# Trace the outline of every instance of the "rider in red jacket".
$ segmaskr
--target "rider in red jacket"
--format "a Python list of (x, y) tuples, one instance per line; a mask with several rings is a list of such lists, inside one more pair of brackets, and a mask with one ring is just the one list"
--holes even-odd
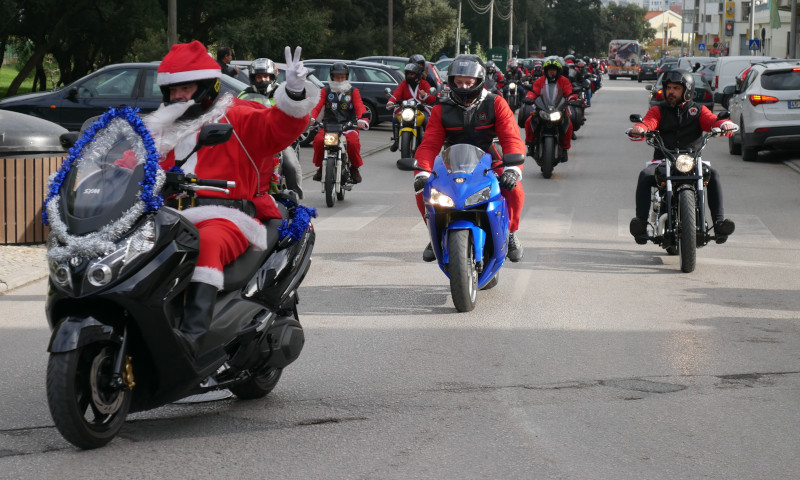
[[(557, 59), (554, 57), (545, 61), (543, 65), (544, 75), (536, 80), (533, 84), (531, 90), (526, 94), (527, 103), (532, 103), (536, 98), (542, 94), (542, 90), (548, 86), (555, 84), (567, 100), (572, 100), (577, 99), (577, 95), (573, 93), (572, 83), (561, 74), (563, 67)], [(566, 152), (570, 149), (573, 129), (568, 117), (566, 115), (564, 118), (568, 125), (566, 132), (560, 138), (560, 145), (563, 151), (563, 155), (562, 162), (566, 162), (568, 157)], [(531, 154), (535, 140), (533, 128), (531, 122), (532, 117), (529, 116), (525, 123), (526, 136), (525, 141), (528, 147), (528, 155), (532, 156)]]
[(394, 109), (392, 118), (393, 128), (393, 143), (390, 149), (393, 152), (397, 151), (399, 138), (399, 122), (397, 117), (400, 109), (397, 104), (405, 100), (414, 99), (427, 105), (424, 112), (425, 118), (422, 126), (426, 128), (430, 112), (431, 106), (436, 102), (436, 95), (430, 93), (431, 86), (424, 78), (424, 70), (417, 63), (408, 63), (404, 68), (405, 80), (399, 84), (390, 97), (386, 106), (387, 109)]

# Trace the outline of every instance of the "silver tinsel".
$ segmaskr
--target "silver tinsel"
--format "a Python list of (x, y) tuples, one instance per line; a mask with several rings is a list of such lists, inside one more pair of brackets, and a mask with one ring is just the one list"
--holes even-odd
[[(124, 234), (128, 233), (136, 221), (141, 217), (145, 207), (144, 203), (139, 196), (134, 205), (122, 214), (119, 219), (110, 223), (98, 231), (81, 236), (70, 235), (60, 215), (60, 195), (52, 197), (46, 206), (51, 228), (51, 237), (55, 237), (57, 243), (52, 241), (47, 253), (48, 261), (59, 263), (76, 256), (89, 258), (107, 255), (115, 249), (115, 244)], [(99, 131), (93, 142), (84, 149), (86, 153), (76, 160), (72, 168), (78, 168), (84, 162), (99, 162), (121, 135), (131, 144), (139, 164), (143, 164), (148, 155), (142, 140), (125, 120), (115, 117), (104, 130)], [(159, 195), (167, 176), (163, 170), (159, 169), (155, 179), (154, 194)]]

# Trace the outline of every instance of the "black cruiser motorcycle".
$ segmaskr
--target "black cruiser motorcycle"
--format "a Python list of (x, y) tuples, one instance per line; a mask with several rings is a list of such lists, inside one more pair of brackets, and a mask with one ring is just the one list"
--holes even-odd
[[(284, 207), (284, 219), (266, 222), (268, 248), (261, 252), (250, 249), (224, 270), (224, 288), (219, 292), (210, 329), (200, 341), (196, 355), (191, 354), (173, 332), (183, 316), (184, 294), (197, 260), (199, 243), (197, 228), (182, 216), (181, 211), (163, 206), (162, 195), (179, 195), (191, 205), (196, 190), (226, 191), (234, 185), (224, 180), (199, 179), (175, 169), (165, 173), (160, 167), (152, 140), (135, 112), (127, 107), (109, 112), (71, 148), (71, 154), (51, 180), (44, 216), (52, 228), (47, 248), (50, 273), (46, 312), (52, 332), (46, 378), (47, 401), (56, 426), (65, 439), (82, 449), (98, 448), (110, 442), (122, 428), (128, 413), (152, 409), (187, 396), (226, 388), (244, 400), (263, 397), (275, 388), (283, 369), (298, 357), (305, 341), (297, 310), (298, 287), (309, 269), (315, 234), (309, 218), (315, 214), (287, 196), (275, 196)], [(228, 124), (212, 124), (204, 126), (195, 149), (228, 141), (233, 130)]]

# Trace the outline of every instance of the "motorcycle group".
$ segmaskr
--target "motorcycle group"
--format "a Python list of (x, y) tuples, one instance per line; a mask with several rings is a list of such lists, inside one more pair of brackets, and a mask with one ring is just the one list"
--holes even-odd
[[(219, 94), (221, 70), (199, 41), (174, 45), (158, 67), (157, 82), (163, 95), (162, 107), (146, 116), (126, 106), (110, 110), (80, 134), (66, 134), (62, 141), (72, 144), (69, 156), (51, 180), (42, 218), (51, 227), (47, 256), (50, 273), (46, 312), (51, 331), (46, 379), (48, 404), (57, 429), (68, 441), (82, 449), (101, 448), (117, 435), (129, 413), (152, 409), (191, 395), (225, 389), (244, 399), (261, 398), (274, 389), (284, 368), (297, 359), (305, 342), (297, 308), (299, 287), (309, 269), (316, 237), (311, 221), (317, 211), (303, 206), (296, 140), (311, 127), (319, 130), (313, 140), (315, 173), (329, 208), (362, 179), (358, 129), (369, 129), (370, 118), (343, 62), (331, 65), (331, 82), (321, 90), (308, 80), (299, 49), (286, 48), (285, 81), (278, 86), (276, 65), (266, 58), (254, 61), (250, 69), (251, 86), (237, 98)], [(399, 169), (413, 171), (416, 202), (431, 237), (422, 259), (436, 263), (449, 278), (454, 305), (460, 312), (474, 309), (478, 290), (496, 287), (504, 260), (521, 261), (524, 252), (517, 232), (524, 200), (521, 178), (526, 149), (548, 179), (557, 163), (567, 161), (567, 151), (601, 82), (603, 64), (582, 59), (550, 57), (534, 62), (528, 71), (513, 59), (505, 76), (475, 55), (458, 55), (449, 67), (446, 86), (439, 91), (426, 78), (426, 61), (414, 55), (404, 69), (405, 79), (390, 95), (387, 108), (394, 110), (392, 151), (400, 150)], [(673, 126), (651, 109), (628, 133), (632, 139), (646, 138), (665, 159), (642, 172), (637, 190), (637, 214), (630, 226), (637, 243), (652, 241), (681, 256), (681, 268), (690, 272), (690, 250), (713, 239), (722, 244), (734, 227), (723, 215), (717, 174), (700, 161), (700, 153), (709, 136), (730, 132), (736, 125), (703, 109)], [(691, 151), (674, 148), (697, 129), (712, 132), (693, 143)], [(714, 227), (706, 227), (703, 211), (703, 189), (707, 184)], [(674, 81), (683, 99), (693, 93), (692, 75)]]

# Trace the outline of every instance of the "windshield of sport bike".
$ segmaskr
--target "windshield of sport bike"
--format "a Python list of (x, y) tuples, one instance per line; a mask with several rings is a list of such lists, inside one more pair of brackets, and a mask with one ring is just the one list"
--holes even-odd
[(547, 82), (542, 89), (541, 94), (544, 100), (546, 105), (551, 106), (555, 106), (558, 102), (563, 96), (563, 92), (561, 88), (556, 81), (552, 83)]
[(102, 224), (107, 224), (117, 219), (137, 201), (141, 188), (138, 184), (144, 179), (144, 149), (141, 139), (125, 121), (116, 118), (106, 127), (97, 132), (92, 142), (88, 142), (72, 165), (62, 189), (62, 194), (66, 201), (67, 213), (77, 220), (93, 219)]
[(477, 147), (467, 144), (456, 144), (444, 150), (441, 155), (444, 165), (449, 173), (472, 173), (478, 165), (482, 156), (486, 154), (484, 151)]

